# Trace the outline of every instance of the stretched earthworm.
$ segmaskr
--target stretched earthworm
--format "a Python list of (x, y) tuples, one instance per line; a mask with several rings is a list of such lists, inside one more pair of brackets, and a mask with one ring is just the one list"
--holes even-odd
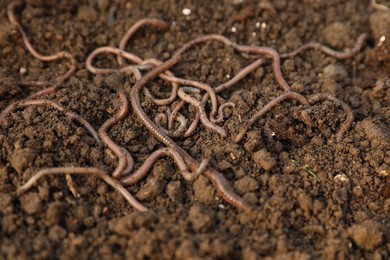
[(334, 50), (320, 43), (312, 42), (303, 45), (297, 49), (293, 51), (288, 53), (282, 54), (280, 56), (282, 59), (289, 58), (293, 57), (305, 50), (308, 49), (317, 49), (329, 55), (338, 59), (347, 59), (352, 57), (356, 55), (361, 49), (363, 45), (363, 44), (367, 38), (367, 34), (363, 33), (358, 37), (354, 47), (351, 50), (347, 52), (342, 52)]
[(88, 130), (98, 143), (100, 143), (100, 141), (97, 133), (89, 123), (82, 117), (72, 112), (66, 111), (66, 109), (57, 103), (53, 101), (49, 100), (22, 100), (16, 105), (23, 107), (34, 105), (37, 106), (42, 106), (47, 105), (52, 107), (60, 111), (65, 113), (66, 115), (82, 124)]
[(69, 69), (60, 79), (56, 85), (62, 85), (64, 81), (70, 77), (76, 70), (76, 66), (77, 62), (75, 58), (69, 53), (65, 51), (61, 51), (53, 55), (43, 55), (36, 51), (28, 39), (27, 35), (20, 24), (17, 20), (14, 13), (16, 8), (22, 8), (24, 4), (24, 1), (16, 1), (8, 4), (7, 10), (8, 16), (10, 22), (17, 27), (21, 34), (25, 45), (32, 55), (38, 59), (47, 62), (49, 62), (64, 58), (69, 59), (71, 64)]
[[(119, 91), (118, 94), (122, 102), (122, 108), (116, 116), (109, 119), (102, 125), (98, 131), (99, 135), (101, 139), (117, 156), (119, 160), (117, 166), (112, 175), (114, 178), (118, 178), (122, 176), (124, 171), (126, 168), (128, 160), (125, 153), (122, 148), (113, 141), (109, 136), (107, 132), (112, 127), (119, 121), (125, 119), (128, 113), (129, 109), (128, 101), (123, 91)], [(129, 153), (127, 156), (131, 156)]]
[(125, 185), (129, 185), (137, 183), (141, 179), (146, 175), (156, 160), (163, 156), (169, 156), (173, 158), (180, 171), (180, 172), (185, 179), (190, 181), (194, 179), (195, 175), (190, 173), (187, 168), (186, 164), (183, 159), (181, 155), (175, 150), (171, 148), (165, 147), (166, 148), (161, 148), (155, 151), (151, 154), (148, 157), (143, 163), (135, 172), (130, 175), (126, 176), (121, 179), (121, 183)]
[(275, 49), (268, 47), (252, 46), (236, 44), (224, 36), (216, 34), (210, 34), (212, 35), (201, 36), (183, 45), (174, 55), (179, 57), (184, 52), (193, 46), (197, 44), (205, 42), (210, 40), (220, 42), (228, 46), (230, 46), (237, 51), (243, 53), (258, 54), (267, 56), (271, 57), (273, 66), (273, 72), (276, 80), (280, 86), (284, 91), (290, 91), (290, 87), (283, 77), (281, 72), (280, 61), (280, 57), (278, 53)]
[[(50, 94), (56, 92), (57, 88), (58, 87), (51, 87), (37, 92), (29, 96), (22, 101), (32, 100), (42, 95), (45, 95)], [(0, 121), (4, 119), (8, 114), (12, 112), (17, 105), (18, 105), (20, 101), (19, 101), (9, 104), (0, 114)]]
[(242, 129), (236, 137), (234, 141), (235, 143), (239, 143), (241, 141), (245, 134), (248, 130), (261, 116), (267, 112), (273, 107), (277, 105), (281, 102), (287, 99), (293, 100), (297, 100), (299, 102), (304, 105), (308, 105), (309, 104), (306, 98), (299, 94), (299, 93), (291, 91), (287, 91), (289, 92), (285, 92), (277, 97), (273, 99), (269, 102), (259, 111), (254, 114), (245, 124)]
[(108, 176), (105, 172), (101, 170), (96, 168), (86, 167), (60, 167), (56, 168), (51, 168), (43, 169), (39, 171), (28, 180), (27, 182), (17, 189), (17, 195), (19, 196), (26, 192), (34, 186), (40, 178), (46, 175), (61, 174), (79, 174), (92, 175), (96, 175), (121, 194), (136, 210), (141, 211), (147, 211), (148, 209), (136, 200), (119, 182), (112, 178)]
[[(134, 33), (142, 27), (146, 25), (151, 25), (155, 27), (160, 30), (165, 30), (168, 26), (168, 24), (161, 20), (152, 18), (144, 18), (135, 23), (125, 34), (120, 41), (119, 45), (119, 49), (124, 50), (127, 43)], [(118, 57), (118, 63), (121, 67), (123, 64), (123, 58), (121, 54), (119, 54)]]

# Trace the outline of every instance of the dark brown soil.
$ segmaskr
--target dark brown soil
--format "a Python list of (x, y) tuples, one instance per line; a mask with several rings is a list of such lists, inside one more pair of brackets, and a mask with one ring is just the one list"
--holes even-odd
[[(255, 259), (262, 257), (289, 259), (362, 259), (387, 259), (390, 251), (390, 200), (389, 196), (390, 154), (390, 11), (378, 11), (372, 8), (368, 0), (339, 0), (269, 1), (271, 8), (265, 9), (267, 1), (224, 0), (200, 1), (171, 0), (149, 1), (100, 0), (96, 1), (50, 1), (28, 0), (26, 6), (17, 12), (17, 16), (37, 50), (48, 55), (65, 49), (77, 57), (78, 69), (59, 91), (46, 97), (81, 115), (97, 129), (121, 106), (116, 90), (124, 89), (128, 95), (131, 84), (123, 75), (94, 76), (85, 69), (85, 59), (95, 48), (106, 45), (117, 46), (122, 35), (138, 20), (147, 17), (159, 18), (171, 24), (169, 30), (161, 32), (151, 28), (140, 30), (126, 47), (141, 57), (165, 60), (186, 42), (204, 34), (219, 33), (238, 43), (273, 47), (280, 53), (291, 51), (310, 41), (321, 42), (338, 50), (346, 50), (353, 46), (359, 34), (366, 32), (370, 35), (362, 51), (353, 58), (341, 61), (313, 49), (282, 63), (283, 74), (289, 83), (306, 96), (317, 93), (331, 93), (349, 105), (356, 117), (353, 124), (340, 143), (333, 142), (334, 136), (346, 114), (330, 102), (321, 102), (312, 106), (313, 128), (308, 128), (297, 116), (300, 107), (291, 102), (284, 102), (261, 118), (238, 145), (232, 141), (245, 121), (281, 91), (274, 79), (269, 62), (237, 84), (231, 92), (222, 94), (224, 101), (232, 101), (237, 104), (222, 126), (228, 133), (226, 139), (200, 125), (193, 137), (176, 140), (186, 151), (199, 160), (210, 154), (210, 164), (225, 174), (238, 194), (259, 208), (256, 214), (241, 212), (217, 197), (214, 188), (206, 177), (201, 176), (192, 183), (184, 180), (171, 160), (162, 158), (154, 166), (147, 178), (128, 190), (156, 214), (135, 212), (117, 192), (95, 177), (77, 176), (73, 178), (81, 197), (76, 199), (69, 190), (64, 175), (43, 177), (36, 186), (19, 198), (14, 191), (40, 169), (55, 166), (92, 166), (112, 171), (118, 161), (112, 152), (96, 143), (84, 128), (61, 112), (48, 107), (19, 108), (0, 122), (0, 259), (52, 258), (71, 259), (146, 259), (207, 259), (224, 258)], [(0, 110), (42, 88), (18, 86), (20, 81), (45, 80), (54, 81), (68, 69), (65, 61), (45, 63), (34, 58), (26, 49), (19, 33), (8, 22), (6, 8), (9, 0), (0, 3)], [(185, 61), (174, 67), (173, 72), (178, 76), (198, 80), (213, 85), (226, 81), (226, 74), (234, 75), (248, 63), (248, 59), (218, 44), (207, 44), (186, 53)], [(162, 146), (147, 130), (130, 110), (130, 115), (108, 132), (116, 142), (130, 150), (139, 166), (151, 152)], [(117, 67), (115, 57), (99, 58), (98, 66)], [(144, 101), (144, 108), (151, 117), (156, 114), (156, 105)], [(184, 7), (193, 10), (187, 17), (181, 13)], [(336, 68), (337, 73), (328, 73)]]

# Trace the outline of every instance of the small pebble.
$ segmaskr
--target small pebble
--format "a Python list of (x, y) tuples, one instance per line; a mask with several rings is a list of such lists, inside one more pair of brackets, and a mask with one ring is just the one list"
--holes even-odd
[(190, 15), (192, 11), (192, 10), (188, 8), (184, 8), (182, 11), (182, 14), (186, 16)]

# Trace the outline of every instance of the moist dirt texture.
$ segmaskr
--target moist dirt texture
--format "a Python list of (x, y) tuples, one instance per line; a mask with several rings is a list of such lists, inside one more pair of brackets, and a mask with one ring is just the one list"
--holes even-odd
[[(374, 8), (368, 0), (339, 1), (335, 0), (274, 1), (218, 0), (203, 1), (165, 0), (156, 1), (108, 0), (86, 1), (26, 0), (25, 5), (15, 10), (15, 15), (36, 50), (46, 55), (66, 50), (77, 59), (77, 71), (54, 92), (41, 97), (58, 103), (68, 111), (79, 114), (96, 129), (118, 112), (122, 105), (117, 92), (122, 89), (128, 97), (135, 78), (124, 73), (96, 75), (86, 70), (86, 58), (96, 48), (104, 46), (118, 47), (121, 38), (132, 25), (143, 18), (159, 18), (170, 25), (164, 32), (149, 26), (140, 28), (124, 48), (144, 59), (155, 58), (164, 61), (187, 42), (201, 35), (220, 34), (239, 44), (271, 47), (281, 54), (292, 51), (309, 42), (319, 42), (342, 53), (352, 49), (359, 35), (366, 32), (368, 37), (360, 51), (351, 58), (340, 60), (318, 50), (308, 49), (293, 57), (281, 60), (282, 75), (295, 91), (306, 97), (320, 93), (332, 95), (348, 105), (354, 116), (353, 123), (337, 142), (335, 137), (347, 118), (346, 111), (330, 100), (322, 100), (308, 106), (313, 125), (308, 126), (300, 116), (305, 107), (296, 102), (287, 100), (274, 107), (252, 125), (239, 143), (233, 141), (250, 117), (283, 91), (275, 80), (270, 59), (226, 91), (217, 94), (219, 103), (232, 102), (236, 105), (224, 108), (224, 121), (218, 124), (228, 134), (224, 137), (200, 123), (191, 136), (173, 138), (182, 148), (199, 161), (207, 159), (209, 167), (220, 170), (237, 193), (256, 209), (252, 213), (235, 208), (221, 198), (208, 178), (202, 174), (192, 181), (185, 180), (172, 159), (164, 157), (156, 161), (145, 178), (125, 188), (148, 208), (148, 212), (137, 212), (117, 191), (95, 176), (72, 175), (73, 184), (63, 175), (44, 176), (24, 194), (18, 195), (15, 191), (40, 169), (61, 166), (95, 167), (111, 174), (119, 162), (116, 155), (105, 145), (96, 141), (83, 125), (52, 106), (17, 107), (0, 121), (0, 259), (7, 259), (344, 259), (388, 259), (390, 249), (390, 10)], [(4, 0), (0, 2), (0, 110), (46, 87), (38, 84), (27, 84), (35, 81), (55, 83), (70, 68), (67, 58), (46, 62), (38, 60), (27, 50), (20, 33), (8, 20), (7, 5), (12, 1)], [(257, 57), (242, 54), (220, 43), (207, 42), (191, 48), (171, 70), (178, 77), (195, 80), (215, 86), (226, 82)], [(152, 152), (165, 146), (143, 126), (130, 106), (128, 117), (113, 126), (108, 132), (113, 141), (131, 152), (137, 169)], [(141, 91), (141, 105), (150, 119), (167, 110), (166, 106), (158, 106)], [(160, 98), (169, 96), (171, 85), (157, 79), (147, 84), (150, 94)], [(106, 54), (96, 58), (93, 65), (103, 68), (119, 68), (116, 55)], [(197, 112), (194, 106), (186, 104), (181, 113), (191, 122)], [(210, 113), (210, 104), (206, 105), (206, 113)]]

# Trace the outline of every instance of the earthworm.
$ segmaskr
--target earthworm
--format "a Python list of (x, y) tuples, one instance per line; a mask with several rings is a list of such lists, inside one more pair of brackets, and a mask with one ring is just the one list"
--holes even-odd
[[(163, 74), (159, 75), (162, 79), (171, 83), (172, 85), (171, 95), (168, 98), (164, 99), (157, 99), (153, 97), (147, 89), (148, 88), (144, 88), (145, 92), (145, 94), (149, 96), (155, 104), (160, 105), (168, 105), (170, 104), (176, 99), (179, 86), (179, 82), (176, 82), (170, 79), (175, 78), (176, 78), (172, 72), (168, 70), (163, 73)], [(157, 66), (162, 64), (162, 61), (160, 61), (156, 59), (145, 59), (141, 64)]]
[(155, 120), (155, 124), (162, 128), (166, 128), (167, 130), (168, 126), (167, 128), (168, 116), (164, 113), (158, 113), (157, 115), (156, 113)]
[(60, 167), (56, 168), (51, 168), (43, 169), (39, 171), (33, 176), (24, 184), (16, 190), (18, 197), (33, 187), (40, 178), (46, 175), (59, 174), (77, 174), (96, 175), (121, 194), (136, 210), (141, 211), (147, 211), (148, 209), (136, 200), (119, 182), (112, 178), (108, 176), (105, 172), (101, 170), (96, 168), (86, 167)]
[(178, 96), (183, 100), (193, 105), (198, 109), (200, 117), (201, 122), (207, 127), (214, 130), (218, 133), (223, 137), (227, 136), (226, 135), (226, 131), (224, 129), (217, 125), (213, 123), (207, 118), (205, 109), (201, 102), (202, 101), (197, 100), (193, 98), (189, 95), (184, 92), (190, 92), (198, 89), (196, 89), (187, 87), (180, 87), (178, 91)]
[[(130, 99), (132, 107), (138, 118), (149, 130), (155, 137), (169, 147), (175, 150), (181, 155), (191, 171), (196, 172), (199, 167), (199, 163), (162, 131), (149, 118), (141, 107), (139, 94), (143, 87), (150, 81), (166, 70), (178, 63), (181, 59), (181, 54), (183, 50), (177, 53), (173, 57), (162, 64), (154, 68), (143, 76), (132, 88), (130, 94)], [(209, 167), (202, 173), (213, 183), (213, 184), (222, 198), (237, 208), (251, 211), (252, 207), (244, 201), (245, 200), (235, 193), (231, 186), (224, 176), (219, 172)]]
[[(160, 30), (164, 30), (164, 29), (168, 28), (168, 24), (161, 20), (152, 18), (144, 18), (135, 23), (125, 34), (122, 38), (119, 44), (119, 48), (120, 50), (124, 50), (128, 41), (138, 29), (146, 25), (151, 25), (155, 27)], [(117, 60), (118, 58), (118, 63), (121, 67), (123, 64), (123, 58), (121, 54), (119, 54)]]
[(306, 98), (299, 94), (299, 93), (291, 91), (287, 91), (289, 92), (285, 92), (277, 97), (273, 99), (269, 102), (259, 111), (254, 114), (245, 124), (242, 129), (236, 137), (234, 141), (235, 143), (239, 143), (241, 141), (245, 134), (248, 130), (261, 116), (267, 112), (272, 108), (280, 103), (286, 99), (296, 100), (302, 104), (304, 105), (308, 105), (309, 104)]
[(11, 24), (15, 25), (17, 27), (21, 34), (25, 45), (32, 55), (38, 59), (47, 62), (49, 62), (64, 58), (69, 59), (71, 64), (69, 69), (60, 79), (56, 85), (62, 85), (64, 81), (70, 77), (76, 70), (76, 66), (77, 62), (75, 58), (69, 52), (63, 51), (57, 53), (53, 55), (43, 55), (36, 51), (28, 39), (27, 35), (20, 24), (17, 20), (14, 13), (15, 9), (23, 7), (25, 1), (17, 1), (9, 3), (7, 9), (8, 17)]
[(114, 142), (109, 136), (107, 132), (112, 127), (119, 121), (125, 119), (128, 113), (129, 109), (129, 105), (126, 96), (123, 91), (119, 91), (118, 94), (122, 102), (122, 107), (116, 116), (112, 117), (106, 121), (103, 124), (98, 131), (99, 135), (101, 139), (117, 156), (119, 160), (118, 164), (112, 175), (115, 179), (121, 177), (127, 165), (127, 161), (126, 155), (121, 147)]
[[(131, 53), (125, 51), (118, 48), (106, 46), (107, 47), (100, 47), (91, 52), (88, 56), (86, 60), (86, 66), (87, 70), (94, 74), (100, 74), (113, 73), (118, 71), (125, 72), (129, 71), (133, 73), (137, 80), (141, 77), (139, 70), (143, 69), (147, 69), (151, 68), (147, 65), (151, 65), (156, 66), (162, 63), (156, 59), (149, 59), (144, 61), (139, 57)], [(97, 68), (92, 64), (94, 59), (99, 55), (109, 53), (125, 58), (138, 65), (131, 65), (120, 69), (102, 68)], [(144, 90), (146, 95), (152, 99), (155, 104), (160, 105), (166, 105), (172, 103), (176, 98), (177, 94), (178, 84), (173, 82), (172, 83), (172, 87), (171, 94), (168, 98), (164, 99), (158, 99), (154, 98), (146, 88)], [(174, 77), (173, 73), (169, 71), (165, 71), (167, 77)], [(165, 73), (159, 76), (163, 79), (165, 79)]]
[(39, 106), (48, 105), (60, 111), (65, 113), (66, 115), (82, 124), (88, 130), (98, 143), (100, 143), (99, 137), (97, 133), (89, 123), (82, 117), (72, 112), (66, 111), (66, 109), (57, 103), (53, 101), (49, 100), (22, 100), (16, 105), (24, 107), (28, 106), (33, 105)]
[[(173, 129), (174, 121), (176, 117), (177, 117), (180, 110), (187, 102), (183, 100), (173, 109), (173, 110), (171, 114), (168, 119), (168, 129)], [(195, 117), (193, 121), (187, 129), (183, 135), (183, 137), (187, 137), (191, 135), (196, 129), (199, 121), (200, 121), (199, 111), (197, 111)]]
[(223, 111), (226, 107), (230, 106), (231, 107), (235, 107), (235, 103), (231, 102), (227, 102), (219, 106), (218, 111), (218, 116), (217, 118), (211, 117), (210, 116), (210, 121), (214, 123), (221, 123), (224, 119)]
[[(171, 114), (168, 119), (168, 129), (173, 129), (174, 121), (176, 117), (177, 117), (180, 110), (187, 102), (183, 100), (182, 100), (173, 110)], [(197, 111), (195, 117), (193, 121), (187, 129), (183, 135), (183, 137), (187, 137), (191, 135), (196, 129), (199, 121), (200, 121), (199, 111)]]
[(167, 128), (170, 130), (171, 130), (175, 127), (174, 126), (175, 119), (179, 113), (180, 110), (187, 102), (183, 100), (181, 101), (180, 101), (178, 105), (174, 108), (168, 118), (168, 124)]
[(348, 130), (351, 126), (353, 122), (354, 118), (354, 116), (350, 107), (345, 103), (330, 94), (326, 93), (320, 93), (312, 95), (308, 99), (308, 100), (310, 104), (314, 104), (322, 100), (328, 100), (334, 102), (334, 103), (342, 108), (346, 114), (346, 118), (345, 122), (341, 125), (339, 130), (336, 134), (336, 142), (340, 142), (343, 136)]
[(98, 68), (92, 65), (92, 61), (94, 60), (96, 56), (107, 53), (115, 54), (115, 55), (124, 57), (134, 63), (137, 64), (141, 63), (143, 60), (139, 57), (133, 54), (114, 47), (104, 46), (106, 47), (100, 47), (92, 51), (88, 56), (86, 60), (86, 67), (89, 72), (96, 74), (103, 74), (116, 72), (119, 70), (117, 69)]
[(236, 50), (240, 52), (247, 53), (252, 53), (265, 55), (272, 58), (273, 62), (273, 72), (276, 80), (280, 86), (285, 91), (290, 91), (290, 87), (283, 77), (281, 72), (280, 61), (280, 57), (278, 53), (275, 49), (268, 47), (250, 46), (244, 45), (240, 45), (233, 42), (224, 36), (215, 34), (210, 34), (212, 35), (201, 36), (189, 42), (182, 46), (182, 48), (177, 51), (174, 55), (179, 56), (185, 51), (194, 45), (207, 41), (211, 40), (221, 42), (226, 45), (232, 47)]
[(134, 166), (134, 160), (133, 158), (127, 149), (126, 149), (122, 147), (122, 149), (125, 155), (127, 163), (126, 161), (126, 167), (123, 172), (123, 175), (127, 175), (128, 174), (133, 170)]
[(197, 81), (180, 78), (174, 76), (170, 76), (162, 74), (160, 77), (173, 83), (177, 83), (182, 85), (191, 86), (195, 87), (195, 88), (204, 90), (208, 92), (210, 97), (211, 97), (212, 109), (214, 111), (218, 110), (217, 109), (218, 104), (216, 95), (214, 89), (208, 85)]
[(137, 183), (141, 179), (146, 176), (148, 172), (156, 160), (163, 156), (171, 156), (174, 160), (184, 178), (187, 180), (193, 180), (193, 175), (188, 170), (186, 164), (183, 159), (183, 158), (178, 152), (171, 148), (165, 147), (166, 148), (161, 148), (155, 151), (151, 154), (148, 157), (143, 163), (132, 175), (126, 176), (121, 179), (121, 183), (125, 185), (129, 185)]
[(200, 120), (200, 114), (197, 110), (197, 114), (196, 112), (195, 117), (193, 121), (187, 129), (187, 130), (183, 135), (183, 137), (188, 137), (193, 134), (194, 130), (195, 131)]
[(294, 51), (280, 55), (281, 59), (294, 57), (296, 55), (307, 49), (318, 49), (323, 52), (329, 55), (338, 59), (347, 59), (352, 57), (356, 55), (361, 49), (365, 40), (367, 39), (367, 35), (368, 34), (364, 33), (358, 37), (354, 47), (350, 51), (346, 52), (342, 52), (334, 50), (320, 43), (312, 42), (303, 45)]
[[(58, 87), (51, 87), (37, 92), (33, 94), (22, 100), (26, 101), (29, 100), (34, 99), (42, 95), (46, 95), (49, 94), (56, 92), (57, 88)], [(18, 105), (20, 101), (19, 101), (9, 104), (0, 114), (0, 121), (6, 117), (9, 113), (13, 111), (14, 108)]]
[(389, 11), (390, 9), (388, 6), (381, 4), (376, 3), (376, 0), (371, 0), (370, 3), (373, 8), (381, 11)]
[[(155, 116), (155, 121), (156, 125), (160, 126), (161, 129), (168, 135), (172, 137), (177, 137), (181, 136), (184, 132), (186, 127), (187, 121), (183, 115), (181, 114), (177, 114), (174, 119), (179, 122), (179, 127), (175, 130), (174, 131), (172, 126), (172, 128), (168, 128), (167, 121), (168, 123), (168, 117), (165, 113), (160, 113)], [(169, 114), (169, 118), (172, 118), (171, 114), (170, 116)]]
[(232, 78), (228, 81), (218, 86), (214, 89), (216, 93), (219, 93), (229, 88), (238, 82), (250, 73), (252, 72), (259, 67), (264, 63), (264, 59), (260, 59), (262, 58), (256, 60), (241, 70)]

